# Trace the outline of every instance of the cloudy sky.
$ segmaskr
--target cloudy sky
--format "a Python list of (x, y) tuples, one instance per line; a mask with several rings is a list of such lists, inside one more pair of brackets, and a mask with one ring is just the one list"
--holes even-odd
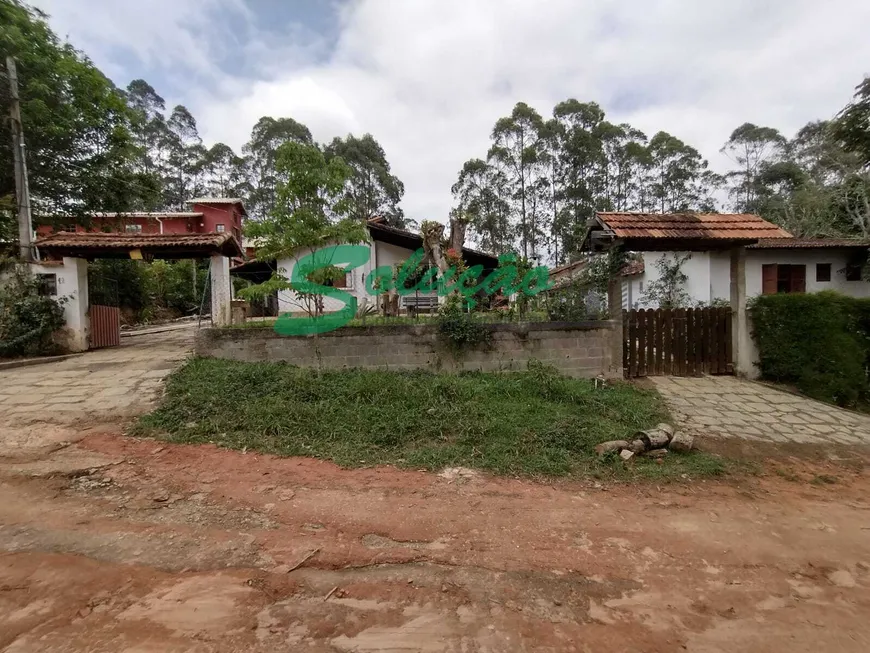
[(181, 102), (194, 113), (206, 144), (223, 141), (238, 149), (247, 139), (254, 122), (263, 115), (290, 116), (307, 124), (319, 141), (338, 135), (370, 132), (383, 144), (393, 168), (406, 185), (405, 210), (410, 218), (445, 220), (452, 201), (449, 190), (464, 160), (485, 154), (492, 124), (523, 100), (548, 117), (555, 103), (571, 97), (600, 103), (611, 121), (628, 122), (651, 135), (664, 129), (698, 148), (718, 171), (729, 165), (719, 149), (735, 126), (747, 121), (777, 127), (789, 136), (808, 120), (830, 117), (850, 99), (853, 89), (870, 70), (870, 2), (860, 0), (376, 0), (34, 0), (34, 4), (50, 14), (54, 30), (83, 50), (121, 87), (139, 76), (149, 81), (171, 106)]

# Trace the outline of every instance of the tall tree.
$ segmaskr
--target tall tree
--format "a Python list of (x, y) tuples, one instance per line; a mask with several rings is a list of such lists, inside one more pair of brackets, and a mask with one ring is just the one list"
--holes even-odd
[(250, 214), (257, 218), (268, 215), (276, 204), (279, 184), (287, 180), (287, 172), (279, 170), (277, 166), (277, 149), (285, 143), (292, 142), (308, 145), (314, 143), (311, 134), (307, 127), (291, 118), (274, 118), (265, 116), (258, 121), (253, 128), (250, 140), (243, 146), (242, 151), (245, 157), (250, 189), (248, 197), (248, 205)]
[(858, 155), (863, 167), (870, 168), (870, 77), (866, 77), (857, 87), (853, 99), (838, 115), (832, 126), (833, 135), (842, 145), (845, 150)]
[(654, 179), (651, 189), (653, 197), (657, 200), (659, 210), (663, 213), (696, 210), (705, 202), (707, 193), (705, 183), (711, 177), (703, 175), (708, 165), (696, 149), (687, 145), (679, 139), (665, 132), (658, 132), (650, 141), (648, 148)]
[(758, 211), (758, 176), (765, 165), (780, 158), (786, 145), (786, 140), (775, 128), (758, 126), (751, 123), (745, 123), (735, 129), (721, 150), (738, 165), (738, 169), (729, 173), (727, 177), (733, 180), (731, 195), (734, 199), (735, 208), (739, 211), (752, 213)]
[(406, 222), (403, 211), (399, 205), (404, 193), (404, 184), (392, 173), (383, 148), (371, 134), (366, 134), (360, 138), (350, 135), (342, 139), (336, 137), (326, 149), (327, 158), (341, 157), (352, 171), (346, 186), (346, 197), (350, 203), (352, 216), (362, 221), (375, 217), (384, 217), (387, 224), (401, 228), (405, 227)]
[[(150, 192), (152, 184), (135, 169), (136, 149), (131, 133), (132, 114), (119, 90), (80, 52), (69, 44), (61, 42), (47, 25), (45, 14), (16, 0), (3, 0), (0, 6), (0, 54), (13, 56), (17, 62), (22, 118), (26, 135), (27, 149), (26, 154), (34, 215), (84, 215), (95, 210), (115, 210), (136, 207), (142, 194)], [(9, 122), (3, 119), (0, 123), (0, 196), (9, 205), (14, 205), (14, 182)], [(9, 107), (9, 86), (4, 72), (0, 81), (0, 107)]]
[(168, 207), (183, 210), (187, 201), (203, 193), (202, 175), (205, 153), (195, 119), (186, 107), (178, 105), (173, 110), (166, 124), (168, 131), (168, 173), (166, 181), (166, 197), (165, 202)]
[(499, 119), (493, 129), (491, 136), (493, 144), (489, 151), (488, 158), (498, 163), (506, 173), (513, 190), (513, 197), (517, 206), (519, 216), (521, 248), (524, 258), (528, 258), (530, 252), (529, 247), (535, 225), (531, 224), (529, 210), (530, 198), (538, 170), (540, 152), (539, 143), (543, 121), (540, 115), (525, 103), (520, 102), (514, 108), (510, 116)]
[(451, 189), (459, 212), (469, 217), (472, 231), (480, 247), (484, 250), (498, 254), (505, 253), (511, 250), (513, 235), (510, 219), (510, 205), (504, 198), (505, 193), (502, 189), (506, 181), (501, 173), (481, 159), (471, 159), (464, 164), (456, 182)]
[(238, 197), (246, 195), (248, 190), (244, 173), (244, 160), (239, 156), (227, 145), (223, 143), (216, 143), (205, 154), (203, 165), (206, 176), (206, 192), (209, 196), (222, 197)]
[[(289, 140), (276, 149), (274, 163), (279, 180), (276, 190), (276, 200), (269, 214), (246, 225), (245, 234), (260, 241), (256, 256), (259, 260), (280, 259), (295, 259), (330, 244), (363, 242), (368, 238), (364, 223), (350, 216), (350, 206), (345, 196), (345, 187), (352, 171), (339, 156), (328, 159), (317, 145)], [(243, 291), (248, 297), (263, 297), (280, 290), (300, 291), (279, 269), (269, 281)], [(312, 314), (320, 314), (324, 309), (321, 297), (297, 291), (299, 304)], [(313, 280), (319, 283), (345, 275), (331, 266), (342, 261), (323, 260), (324, 269), (318, 272), (319, 277)]]

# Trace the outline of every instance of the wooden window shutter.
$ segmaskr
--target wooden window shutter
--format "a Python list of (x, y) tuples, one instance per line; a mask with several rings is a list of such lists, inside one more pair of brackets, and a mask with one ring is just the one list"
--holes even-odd
[(791, 281), (791, 292), (797, 292), (802, 293), (806, 291), (806, 265), (790, 265)]
[(762, 293), (766, 295), (769, 294), (776, 294), (777, 290), (777, 264), (764, 264), (762, 267)]

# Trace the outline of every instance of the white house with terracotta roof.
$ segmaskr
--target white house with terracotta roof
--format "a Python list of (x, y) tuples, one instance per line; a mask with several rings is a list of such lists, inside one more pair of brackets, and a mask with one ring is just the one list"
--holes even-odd
[(854, 297), (870, 297), (870, 283), (861, 278), (861, 269), (866, 259), (870, 243), (846, 239), (815, 239), (797, 238), (779, 227), (752, 214), (676, 214), (598, 213), (591, 223), (585, 246), (594, 251), (614, 246), (640, 253), (644, 262), (642, 274), (623, 279), (622, 295), (624, 308), (657, 308), (656, 304), (645, 297), (649, 284), (658, 280), (662, 274), (657, 264), (663, 258), (689, 257), (680, 268), (687, 277), (684, 287), (693, 304), (710, 304), (717, 301), (727, 302), (731, 295), (731, 250), (735, 247), (745, 246), (745, 290), (747, 299), (763, 294), (832, 290)]

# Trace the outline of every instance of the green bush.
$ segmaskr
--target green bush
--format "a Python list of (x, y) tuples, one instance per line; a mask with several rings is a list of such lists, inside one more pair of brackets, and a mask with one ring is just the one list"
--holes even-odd
[(54, 353), (57, 348), (52, 339), (52, 334), (65, 325), (62, 303), (49, 296), (40, 294), (40, 282), (23, 266), (14, 266), (5, 273), (0, 285), (0, 356), (7, 357), (42, 355)]
[(472, 313), (468, 313), (463, 310), (462, 299), (457, 295), (451, 295), (440, 309), (437, 319), (437, 324), (439, 335), (448, 345), (452, 349), (457, 352), (480, 345), (488, 346), (492, 338), (492, 332), (478, 320)]
[(754, 335), (759, 351), (759, 365), (762, 377), (772, 381), (794, 384), (800, 391), (811, 397), (845, 406), (854, 406), (870, 397), (867, 371), (870, 352), (870, 299), (857, 299), (831, 292), (812, 294), (781, 294), (760, 296), (752, 301), (749, 306)]
[[(551, 321), (580, 321), (600, 319), (603, 311), (590, 311), (587, 302), (590, 298), (590, 294), (594, 292), (589, 286), (576, 283), (561, 288), (552, 290), (547, 294), (546, 303), (547, 318)], [(598, 303), (600, 307), (606, 306), (606, 301), (599, 296)]]

